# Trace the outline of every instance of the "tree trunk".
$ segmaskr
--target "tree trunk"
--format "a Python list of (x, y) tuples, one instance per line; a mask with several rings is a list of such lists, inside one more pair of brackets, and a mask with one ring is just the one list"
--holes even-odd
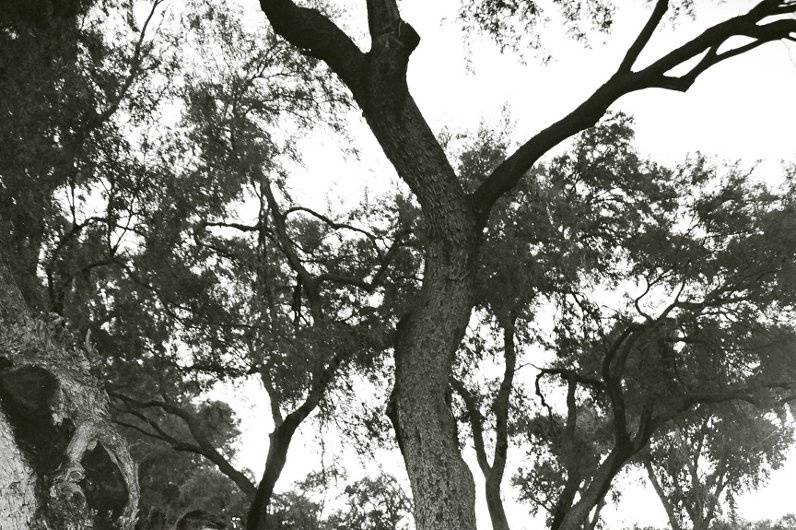
[(587, 489), (581, 495), (580, 499), (568, 509), (561, 519), (560, 524), (552, 526), (552, 530), (579, 530), (589, 523), (589, 514), (602, 502), (610, 488), (613, 479), (630, 456), (614, 449), (599, 467)]
[(7, 530), (25, 530), (32, 528), (35, 515), (39, 507), (36, 491), (36, 479), (33, 469), (17, 445), (11, 425), (0, 409), (0, 527)]
[(423, 285), (416, 306), (399, 324), (395, 355), (396, 371), (389, 412), (407, 468), (413, 492), (417, 530), (475, 530), (473, 477), (460, 453), (455, 420), (450, 409), (449, 380), (451, 365), (469, 319), (473, 297), (471, 266), (473, 253), (470, 249), (454, 248), (436, 241), (428, 251)]
[(296, 428), (292, 423), (283, 423), (275, 428), (269, 437), (269, 447), (263, 475), (249, 509), (246, 526), (247, 530), (272, 530), (268, 516), (268, 508), (272, 499), (276, 483), (280, 476), (285, 465), (291, 440)]
[(499, 479), (497, 480), (492, 476), (487, 478), (485, 485), (485, 490), (487, 505), (493, 530), (511, 530), (507, 519), (501, 497), (500, 483)]
[[(108, 400), (101, 383), (92, 373), (86, 352), (58, 322), (45, 322), (35, 317), (25, 303), (4, 258), (0, 255), (0, 521), (2, 528), (57, 528), (67, 530), (108, 527), (131, 528), (135, 522), (139, 492), (135, 468), (125, 442), (112, 425), (107, 408)], [(125, 491), (124, 498), (119, 498), (118, 491)]]
[(644, 465), (651, 483), (663, 506), (667, 514), (672, 530), (682, 530), (673, 506), (669, 501), (657, 477), (649, 459), (645, 457), (644, 461)]
[(501, 497), (501, 485), (505, 470), (508, 447), (508, 426), (510, 399), (517, 361), (515, 338), (516, 311), (511, 309), (506, 318), (500, 320), (503, 327), (504, 349), (504, 373), (494, 405), (494, 411), (496, 419), (496, 428), (495, 453), (491, 467), (486, 470), (482, 467), (485, 477), (485, 494), (493, 530), (510, 530)]
[(344, 32), (318, 11), (300, 7), (290, 0), (261, 0), (260, 5), (276, 31), (308, 55), (326, 62), (350, 89), (374, 135), (398, 174), (414, 192), (421, 206), (426, 229), (424, 255), (425, 262), (423, 284), (414, 306), (399, 324), (395, 348), (395, 382), (388, 411), (406, 464), (415, 502), (415, 519), (418, 530), (475, 530), (474, 487), (472, 476), (459, 451), (456, 424), (448, 404), (449, 380), (452, 360), (463, 336), (473, 306), (475, 259), (480, 231), (474, 209), (439, 143), (417, 107), (406, 86), (406, 71), (410, 55), (419, 43), (419, 37), (412, 27), (401, 20), (395, 0), (368, 1), (368, 20), (371, 38), (371, 50), (364, 54)]
[[(472, 475), (460, 453), (456, 423), (450, 408), (450, 378), (452, 363), (465, 332), (475, 298), (474, 276), (480, 233), (474, 211), (443, 151), (410, 95), (397, 81), (389, 82), (390, 76), (375, 76), (367, 98), (360, 100), (368, 123), (399, 176), (409, 185), (421, 204), (426, 232), (423, 284), (414, 305), (398, 324), (395, 348), (395, 382), (388, 410), (406, 466), (413, 493), (415, 522), (418, 530), (475, 530), (475, 493)], [(370, 58), (371, 71), (379, 71), (389, 60), (377, 55)]]

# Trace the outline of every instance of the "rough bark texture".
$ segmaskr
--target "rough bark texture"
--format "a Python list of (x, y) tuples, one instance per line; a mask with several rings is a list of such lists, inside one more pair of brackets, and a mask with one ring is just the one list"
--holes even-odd
[(399, 174), (415, 191), (422, 206), (430, 239), (426, 246), (423, 282), (418, 300), (400, 323), (395, 348), (395, 382), (389, 412), (407, 468), (415, 501), (415, 520), (419, 529), (475, 529), (474, 485), (471, 473), (460, 454), (455, 420), (450, 409), (449, 384), (452, 362), (468, 323), (474, 299), (474, 270), (478, 239), (477, 223), (465, 195), (443, 153), (410, 96), (406, 93), (400, 114), (391, 114), (389, 109), (377, 108), (372, 111), (371, 126)]
[(39, 508), (36, 496), (36, 480), (34, 472), (27, 459), (21, 452), (17, 445), (11, 425), (0, 409), (0, 527), (7, 530), (26, 530), (32, 527), (35, 515)]
[(401, 19), (394, 1), (369, 0), (368, 10), (372, 47), (368, 53), (361, 52), (343, 32), (317, 11), (300, 8), (288, 0), (261, 1), (261, 6), (277, 32), (310, 55), (325, 60), (351, 90), (377, 140), (400, 177), (411, 187), (422, 207), (428, 238), (426, 247), (423, 285), (416, 303), (400, 323), (395, 348), (396, 378), (389, 411), (406, 464), (415, 502), (415, 520), (419, 530), (475, 530), (474, 486), (471, 474), (459, 452), (455, 421), (449, 408), (448, 383), (452, 361), (468, 322), (474, 298), (474, 267), (479, 233), (474, 211), (443, 151), (408, 91), (405, 76), (409, 57), (420, 40), (415, 31)]
[[(86, 353), (57, 322), (46, 322), (34, 317), (26, 306), (7, 266), (4, 257), (0, 255), (0, 408), (3, 414), (0, 423), (0, 441), (3, 445), (3, 470), (0, 474), (0, 490), (5, 505), (22, 508), (13, 524), (21, 523), (32, 515), (32, 520), (23, 528), (57, 528), (66, 530), (96, 527), (95, 517), (103, 515), (107, 505), (97, 505), (93, 496), (83, 489), (84, 481), (118, 479), (126, 491), (126, 502), (122, 501), (114, 514), (117, 528), (133, 528), (139, 494), (135, 467), (125, 442), (110, 422), (107, 407), (108, 399), (100, 382), (92, 374)], [(116, 471), (116, 477), (89, 477), (85, 468), (92, 458), (108, 458)], [(2, 520), (2, 528), (13, 523)], [(93, 451), (99, 446), (105, 451)], [(30, 503), (32, 493), (36, 500)]]
[[(471, 310), (472, 276), (461, 269), (469, 266), (466, 252), (455, 252), (463, 263), (443, 261), (439, 266), (433, 261), (444, 256), (428, 257), (424, 282), (417, 307), (401, 321), (396, 348), (396, 367), (395, 384), (390, 407), (390, 414), (407, 467), (415, 502), (415, 519), (419, 529), (475, 529), (474, 486), (472, 476), (459, 451), (455, 421), (449, 407), (448, 382), (453, 355), (464, 332)], [(440, 247), (436, 252), (445, 253)]]

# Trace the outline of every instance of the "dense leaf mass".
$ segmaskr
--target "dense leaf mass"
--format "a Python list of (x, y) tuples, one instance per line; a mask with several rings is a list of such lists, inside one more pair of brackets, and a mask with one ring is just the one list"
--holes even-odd
[[(508, 108), (499, 124), (461, 133), (431, 131), (405, 80), (419, 37), (392, 0), (369, 0), (363, 18), (322, 3), (262, 0), (259, 7), (218, 0), (11, 1), (0, 4), (0, 439), (13, 455), (0, 455), (0, 494), (12, 491), (11, 471), (16, 498), (43, 527), (231, 528), (266, 529), (475, 530), (476, 493), (472, 471), (482, 473), (488, 516), (495, 530), (509, 530), (503, 487), (556, 530), (605, 527), (604, 506), (620, 501), (630, 473), (645, 473), (675, 529), (742, 528), (734, 507), (739, 494), (760, 488), (792, 451), (796, 379), (796, 171), (767, 176), (757, 167), (694, 153), (678, 164), (665, 165), (638, 153), (633, 117), (607, 110), (624, 95), (653, 88), (686, 92), (706, 69), (763, 45), (795, 38), (794, 1), (762, 0), (639, 68), (636, 62), (661, 24), (682, 15), (700, 15), (691, 1), (637, 2), (650, 16), (610, 77), (570, 113), (518, 144)], [(585, 42), (611, 30), (622, 5), (608, 0), (464, 0), (456, 10), (471, 42), (494, 39), (504, 54), (533, 49), (549, 54), (542, 37), (552, 27)], [(307, 139), (338, 137), (346, 164), (356, 165), (362, 128), (372, 133), (400, 183), (347, 202), (322, 200), (314, 182), (333, 178), (333, 168), (318, 168)], [(332, 20), (366, 21), (371, 46), (365, 52)], [(322, 467), (291, 483), (282, 474), (318, 462)], [(253, 442), (246, 428), (254, 419), (269, 433)], [(307, 187), (296, 176), (308, 168), (318, 172)], [(261, 469), (251, 470), (251, 454), (262, 455)]]

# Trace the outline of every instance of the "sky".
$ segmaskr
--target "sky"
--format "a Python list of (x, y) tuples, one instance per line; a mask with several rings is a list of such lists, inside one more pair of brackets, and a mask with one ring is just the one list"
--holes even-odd
[[(502, 109), (507, 109), (517, 143), (569, 112), (610, 75), (649, 13), (647, 2), (623, 2), (610, 36), (597, 36), (588, 48), (551, 31), (547, 37), (553, 61), (543, 65), (531, 55), (523, 62), (514, 55), (502, 54), (489, 40), (475, 38), (468, 53), (456, 20), (458, 0), (404, 0), (401, 4), (403, 17), (417, 29), (422, 41), (410, 60), (408, 85), (434, 131), (470, 132), (483, 123), (500, 127)], [(793, 125), (796, 121), (796, 43), (785, 44), (778, 41), (719, 65), (702, 75), (687, 93), (648, 90), (626, 96), (610, 108), (632, 114), (636, 121), (638, 150), (657, 161), (674, 165), (696, 150), (718, 159), (758, 165), (757, 177), (772, 184), (781, 179), (783, 162), (796, 159)], [(294, 168), (289, 183), (295, 196), (310, 206), (325, 209), (329, 203), (353, 206), (366, 191), (379, 193), (398, 185), (395, 173), (358, 115), (352, 114), (349, 140), (321, 131), (307, 135), (300, 143), (305, 165)], [(399, 453), (384, 453), (375, 461), (361, 462), (338, 436), (324, 441), (322, 454), (317, 429), (305, 424), (291, 450), (279, 490), (318, 466), (322, 457), (330, 462), (337, 454), (344, 465), (354, 469), (384, 469), (405, 478)], [(255, 380), (238, 387), (218, 387), (218, 395), (232, 395), (243, 420), (239, 461), (260, 476), (267, 448), (267, 435), (271, 428), (265, 393)], [(781, 470), (774, 472), (767, 487), (739, 498), (739, 513), (748, 519), (773, 518), (795, 510), (792, 492), (796, 490), (796, 450)], [(641, 476), (623, 476), (623, 497), (618, 506), (605, 510), (610, 529), (633, 523), (665, 525), (665, 515), (654, 493)], [(697, 12), (696, 20), (687, 19), (660, 29), (640, 59), (640, 65), (718, 21), (749, 8), (751, 1), (731, 0), (719, 7), (711, 6)], [(515, 502), (507, 484), (503, 492), (513, 529), (543, 529), (543, 520), (529, 516), (527, 508)], [(352, 14), (342, 22), (361, 36), (364, 25), (364, 2), (344, 2)], [(472, 451), (465, 453), (477, 480), (479, 528), (490, 528)], [(262, 17), (255, 0), (241, 2), (248, 17)], [(511, 456), (506, 475), (510, 477), (520, 457)], [(348, 141), (357, 146), (359, 158), (350, 157)]]

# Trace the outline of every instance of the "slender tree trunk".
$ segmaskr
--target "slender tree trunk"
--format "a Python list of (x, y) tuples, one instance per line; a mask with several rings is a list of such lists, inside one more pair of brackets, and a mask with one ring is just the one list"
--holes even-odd
[(290, 424), (285, 423), (275, 428), (269, 437), (270, 441), (264, 472), (250, 507), (247, 519), (247, 530), (271, 530), (269, 523), (267, 511), (273, 496), (275, 486), (281, 474), (286, 462), (288, 449), (296, 428)]
[(499, 478), (490, 475), (485, 482), (485, 491), (488, 510), (493, 530), (510, 530), (510, 528), (505, 512), (501, 496), (500, 482)]
[(501, 497), (501, 485), (505, 470), (508, 447), (508, 425), (510, 400), (517, 361), (515, 338), (516, 312), (511, 309), (501, 322), (503, 328), (504, 350), (504, 373), (494, 405), (494, 411), (496, 420), (495, 439), (495, 453), (491, 467), (487, 468), (482, 467), (485, 477), (485, 494), (493, 530), (510, 530)]
[(559, 497), (554, 510), (551, 523), (551, 528), (554, 529), (560, 528), (566, 516), (573, 507), (573, 503), (582, 479), (580, 475), (570, 468), (566, 483)]
[(680, 523), (675, 513), (673, 508), (665, 494), (661, 485), (655, 473), (651, 463), (647, 458), (645, 458), (644, 465), (651, 483), (659, 498), (667, 514), (672, 530), (682, 530)]
[(343, 352), (336, 352), (329, 363), (317, 376), (304, 402), (295, 410), (289, 414), (282, 421), (279, 413), (274, 414), (276, 424), (274, 430), (270, 435), (269, 447), (263, 475), (249, 509), (246, 526), (247, 530), (269, 530), (268, 510), (274, 491), (275, 486), (285, 466), (287, 455), (292, 438), (301, 423), (315, 410), (323, 396), (328, 385), (334, 376), (340, 364), (347, 355)]

